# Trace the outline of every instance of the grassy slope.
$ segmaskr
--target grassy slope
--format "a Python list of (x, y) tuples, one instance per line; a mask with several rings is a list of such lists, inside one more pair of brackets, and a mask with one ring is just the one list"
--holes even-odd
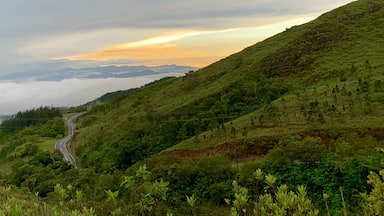
[[(366, 94), (357, 92), (359, 79), (369, 78), (370, 83), (384, 78), (382, 73), (383, 69), (382, 60), (384, 48), (378, 44), (384, 43), (384, 38), (380, 36), (383, 32), (376, 24), (384, 19), (382, 10), (376, 12), (372, 4), (377, 4), (372, 1), (362, 1), (321, 16), (318, 20), (303, 26), (294, 28), (289, 31), (299, 31), (304, 28), (311, 31), (329, 23), (341, 34), (341, 38), (335, 43), (331, 43), (324, 49), (303, 57), (314, 58), (313, 63), (305, 66), (305, 70), (297, 72), (303, 77), (298, 77), (294, 74), (286, 75), (284, 70), (278, 71), (273, 75), (273, 79), (279, 80), (281, 75), (289, 82), (294, 81), (296, 85), (290, 92), (272, 103), (279, 109), (279, 119), (271, 119), (267, 122), (268, 126), (260, 127), (251, 126), (250, 118), (259, 116), (262, 114), (267, 115), (264, 110), (258, 110), (251, 114), (240, 118), (233, 122), (234, 127), (239, 131), (247, 127), (247, 139), (256, 139), (265, 136), (280, 136), (314, 130), (351, 129), (382, 127), (383, 105), (383, 95), (381, 91), (373, 92), (372, 83), (368, 101)], [(308, 124), (305, 117), (300, 109), (303, 104), (307, 107), (313, 100), (318, 100), (325, 119), (325, 123)], [(168, 150), (199, 149), (207, 148), (207, 144), (212, 146), (212, 142), (202, 142), (196, 145), (194, 139), (189, 139)], [(345, 92), (352, 92), (352, 98), (348, 98), (345, 93), (336, 92), (337, 100), (333, 99), (332, 90), (337, 86), (346, 86)], [(224, 144), (233, 139), (228, 132), (226, 136), (214, 139), (214, 145)], [(324, 104), (326, 101), (331, 105), (338, 107), (338, 113), (328, 113)], [(296, 49), (289, 45), (278, 52), (271, 54), (272, 58), (279, 58), (280, 51), (287, 53), (287, 49)], [(356, 68), (356, 72), (351, 72), (352, 64)], [(354, 101), (354, 107), (350, 108), (349, 102)], [(246, 138), (238, 135), (237, 140)], [(368, 59), (369, 66), (364, 65)], [(341, 22), (334, 22), (337, 20), (344, 20)], [(371, 108), (365, 103), (370, 103)], [(277, 36), (285, 35), (287, 32)], [(304, 37), (297, 40), (304, 40)], [(367, 110), (372, 108), (372, 112)], [(296, 42), (294, 44), (300, 47)], [(210, 132), (206, 133), (208, 137)]]
[[(376, 80), (384, 80), (382, 73), (384, 66), (382, 62), (384, 47), (379, 45), (384, 42), (384, 33), (380, 25), (384, 20), (384, 3), (370, 0), (361, 0), (323, 15), (313, 22), (301, 26), (297, 26), (202, 69), (186, 77), (163, 80), (139, 89), (117, 104), (105, 104), (108, 108), (101, 112), (94, 111), (84, 118), (93, 119), (80, 131), (79, 144), (88, 144), (93, 137), (94, 142), (102, 127), (106, 138), (110, 135), (109, 143), (119, 145), (119, 139), (108, 134), (125, 134), (124, 130), (135, 128), (146, 127), (145, 123), (141, 124), (140, 119), (149, 113), (153, 113), (166, 119), (173, 113), (191, 106), (208, 97), (217, 94), (240, 83), (252, 86), (254, 80), (264, 76), (271, 86), (283, 86), (288, 88), (288, 92), (271, 104), (277, 109), (277, 117), (268, 111), (270, 106), (266, 106), (226, 124), (227, 128), (234, 127), (237, 132), (236, 137), (232, 137), (228, 129), (224, 134), (213, 130), (202, 133), (199, 137), (201, 141), (197, 144), (193, 137), (168, 150), (191, 150), (216, 148), (220, 152), (220, 146), (227, 151), (231, 141), (236, 140), (238, 145), (243, 144), (248, 140), (255, 145), (264, 137), (270, 137), (271, 143), (277, 143), (275, 138), (294, 133), (305, 134), (311, 131), (322, 130), (366, 128), (380, 128), (383, 114), (382, 91), (375, 91), (373, 87)], [(317, 110), (323, 114), (325, 123), (319, 124), (316, 119), (308, 122), (303, 113), (310, 111), (309, 103), (316, 100), (320, 103)], [(359, 87), (359, 80), (366, 80), (370, 85), (369, 95), (356, 91)], [(257, 120), (262, 114), (265, 118), (262, 126)], [(340, 89), (345, 88), (342, 92), (331, 93), (336, 86)], [(337, 108), (337, 112), (326, 111), (333, 105)], [(251, 124), (250, 117), (256, 119), (256, 126)], [(347, 92), (352, 92), (352, 97), (347, 96)], [(350, 107), (351, 100), (355, 104)], [(241, 132), (246, 128), (246, 133)], [(304, 106), (304, 111), (300, 108)]]

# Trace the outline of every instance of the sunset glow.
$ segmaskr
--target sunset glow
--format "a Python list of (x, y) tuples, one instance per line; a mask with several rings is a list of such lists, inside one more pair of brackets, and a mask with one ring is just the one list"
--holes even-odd
[(145, 62), (145, 65), (156, 66), (164, 64), (170, 64), (187, 65), (197, 67), (203, 67), (255, 43), (267, 37), (277, 33), (293, 25), (298, 25), (310, 21), (316, 17), (303, 17), (289, 20), (269, 25), (244, 28), (204, 31), (188, 31), (181, 33), (167, 33), (169, 35), (153, 37), (142, 40), (114, 45), (95, 52), (83, 53), (76, 55), (61, 57), (55, 59), (63, 59), (73, 61), (98, 61), (121, 60), (127, 59), (137, 61), (137, 66)]
[(211, 56), (212, 53), (207, 53), (202, 50), (210, 45), (208, 43), (193, 44), (194, 49), (191, 49), (191, 44), (186, 48), (181, 40), (209, 34), (217, 34), (235, 31), (238, 29), (225, 29), (227, 30), (207, 31), (194, 31), (164, 36), (150, 38), (139, 41), (121, 44), (106, 48), (100, 51), (91, 53), (87, 53), (73, 56), (69, 56), (62, 58), (73, 61), (82, 61), (87, 60), (104, 61), (114, 59), (125, 59), (144, 60), (148, 62), (146, 65), (151, 66), (166, 64), (172, 64), (189, 65), (197, 67), (203, 67), (221, 58), (223, 54), (222, 52), (220, 56)]

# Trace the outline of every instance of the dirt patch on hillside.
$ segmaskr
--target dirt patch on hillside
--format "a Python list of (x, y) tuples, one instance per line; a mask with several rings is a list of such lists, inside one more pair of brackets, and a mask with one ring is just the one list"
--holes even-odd
[[(161, 156), (177, 157), (186, 158), (197, 160), (211, 155), (220, 154), (225, 156), (232, 161), (240, 161), (253, 160), (256, 158), (260, 158), (264, 156), (279, 143), (283, 136), (264, 136), (249, 140), (239, 139), (224, 143), (224, 144), (204, 149), (192, 150), (181, 150), (169, 151), (161, 153)], [(314, 130), (302, 132), (296, 134), (303, 138), (306, 137), (319, 137), (325, 145), (328, 145), (342, 135), (349, 133), (357, 133), (361, 138), (370, 136), (379, 141), (384, 141), (384, 128), (362, 128), (354, 129), (344, 129), (336, 132), (328, 130)]]
[(383, 141), (384, 139), (384, 128), (363, 128), (356, 131), (361, 138), (365, 137), (370, 136), (377, 140), (378, 141)]
[(184, 158), (190, 158), (197, 159), (209, 156), (211, 155), (220, 154), (225, 156), (232, 161), (237, 160), (241, 160), (252, 159), (263, 156), (266, 154), (280, 141), (281, 137), (273, 136), (262, 137), (256, 138), (250, 141), (247, 141), (239, 139), (216, 146), (204, 149), (192, 150), (178, 150), (166, 152), (161, 153), (162, 156), (178, 156)]

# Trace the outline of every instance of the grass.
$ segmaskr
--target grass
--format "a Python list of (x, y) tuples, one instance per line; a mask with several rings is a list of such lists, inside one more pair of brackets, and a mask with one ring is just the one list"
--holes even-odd
[(55, 144), (57, 140), (56, 139), (46, 138), (45, 139), (41, 139), (38, 144), (37, 144), (42, 151), (54, 152), (55, 148)]
[[(5, 160), (0, 163), (0, 169), (3, 174), (7, 174), (11, 172), (11, 168), (13, 164), (14, 160), (20, 157), (21, 152), (23, 152), (26, 145), (24, 144), (19, 146), (15, 149), (15, 150), (8, 154), (8, 159)], [(55, 144), (57, 140), (55, 139), (50, 138), (46, 138), (42, 137), (44, 138), (39, 138), (36, 144), (38, 147), (39, 151), (47, 151), (53, 153), (55, 149)], [(22, 161), (26, 162), (33, 158), (31, 157), (33, 156), (22, 157)]]
[[(136, 90), (118, 104), (108, 103), (90, 112), (95, 119), (91, 124), (83, 124), (78, 139), (78, 144), (85, 146), (90, 143), (99, 141), (93, 137), (100, 137), (101, 127), (103, 132), (101, 145), (119, 146), (126, 140), (130, 140), (130, 134), (145, 130), (146, 120), (148, 113), (157, 116), (161, 122), (178, 121), (176, 115), (186, 110), (190, 112), (187, 118), (193, 119), (201, 113), (192, 113), (196, 104), (203, 103), (215, 95), (221, 100), (240, 84), (250, 88), (256, 87), (261, 83), (256, 80), (264, 79), (270, 86), (287, 88), (287, 92), (271, 103), (277, 110), (277, 117), (270, 116), (269, 105), (259, 107), (252, 112), (226, 123), (226, 133), (213, 130), (205, 131), (198, 135), (199, 140), (206, 140), (196, 143), (195, 137), (185, 140), (165, 151), (209, 149), (233, 141), (230, 130), (233, 126), (237, 133), (235, 140), (254, 139), (267, 136), (281, 136), (315, 130), (331, 130), (335, 128), (347, 129), (358, 128), (381, 127), (383, 112), (383, 92), (373, 92), (374, 80), (384, 80), (382, 73), (384, 67), (382, 63), (384, 47), (378, 45), (384, 43), (384, 30), (376, 23), (384, 19), (383, 9), (373, 10), (377, 7), (384, 8), (384, 2), (365, 0), (352, 3), (321, 16), (316, 20), (307, 24), (290, 28), (285, 31), (186, 76), (159, 81)], [(318, 109), (323, 116), (324, 123), (318, 123), (317, 116), (313, 116), (314, 120), (308, 120), (303, 114), (310, 111), (310, 103), (315, 101), (319, 102)], [(364, 95), (357, 92), (359, 80), (365, 80), (368, 76), (371, 87), (368, 101)], [(261, 115), (265, 117), (263, 126), (251, 124), (250, 118), (254, 118), (256, 122)], [(336, 101), (331, 93), (337, 85), (340, 89), (345, 85), (345, 92), (336, 92)], [(353, 107), (349, 107), (350, 100), (345, 94), (352, 91)], [(337, 111), (327, 111), (326, 104), (337, 107)], [(246, 136), (242, 133), (245, 127), (247, 131)], [(300, 110), (303, 105), (305, 110)]]
[[(345, 129), (382, 127), (382, 123), (384, 112), (384, 105), (381, 100), (384, 96), (384, 91), (374, 92), (371, 81), (371, 86), (369, 103), (372, 111), (368, 112), (368, 105), (364, 103), (366, 95), (363, 93), (357, 93), (358, 85), (358, 79), (369, 76), (368, 72), (361, 68), (359, 74), (355, 76), (349, 76), (347, 81), (343, 82), (330, 80), (325, 83), (321, 83), (308, 87), (304, 90), (293, 92), (285, 95), (272, 103), (277, 109), (277, 118), (267, 118), (263, 126), (253, 126), (251, 120), (252, 116), (257, 122), (257, 117), (261, 115), (268, 115), (263, 108), (225, 124), (226, 132), (219, 132), (219, 136), (208, 142), (202, 141), (197, 143), (195, 137), (186, 140), (177, 145), (166, 150), (166, 151), (183, 150), (198, 150), (220, 145), (240, 139), (253, 139), (266, 136), (285, 136), (289, 134), (295, 134), (313, 130), (331, 130), (335, 128)], [(324, 123), (313, 122), (307, 122), (306, 118), (301, 110), (303, 104), (308, 110), (308, 105), (315, 100), (318, 101), (320, 111), (324, 116)], [(212, 137), (213, 134), (217, 133), (218, 129), (205, 132), (199, 135), (199, 139), (204, 139), (201, 137)], [(384, 78), (379, 72), (381, 67), (371, 74), (371, 79), (380, 80)], [(330, 106), (335, 105), (339, 111), (328, 113), (326, 111), (325, 102)], [(229, 130), (233, 126), (238, 132), (237, 138), (232, 138)], [(340, 89), (346, 88), (340, 92), (335, 93), (336, 99), (335, 101), (332, 91), (337, 84)], [(241, 131), (246, 127), (247, 133), (246, 137), (241, 135)], [(349, 104), (350, 100), (354, 103), (352, 112)], [(353, 97), (347, 97), (347, 92), (351, 92)]]

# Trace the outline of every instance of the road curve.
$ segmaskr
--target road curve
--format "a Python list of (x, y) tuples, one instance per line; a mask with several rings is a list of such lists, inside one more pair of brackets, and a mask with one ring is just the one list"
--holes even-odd
[(65, 120), (65, 124), (67, 125), (68, 129), (68, 136), (57, 141), (55, 145), (55, 149), (61, 152), (63, 156), (63, 160), (68, 162), (71, 165), (75, 165), (75, 161), (73, 157), (68, 150), (66, 145), (69, 140), (71, 140), (71, 139), (74, 134), (75, 129), (76, 127), (73, 121), (75, 119), (81, 115), (85, 113), (83, 111), (82, 113), (78, 113)]

